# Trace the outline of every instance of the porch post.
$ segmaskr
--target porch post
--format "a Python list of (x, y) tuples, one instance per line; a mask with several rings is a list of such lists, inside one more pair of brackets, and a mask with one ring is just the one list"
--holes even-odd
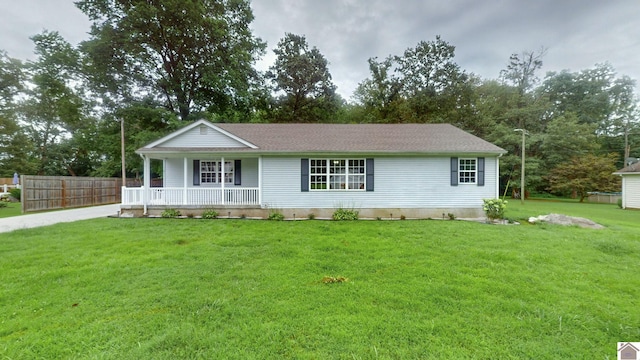
[(148, 156), (142, 155), (144, 163), (143, 168), (144, 175), (143, 182), (143, 215), (148, 215), (147, 207), (148, 203), (150, 188), (151, 188), (150, 183), (151, 185), (150, 178), (150, 160)]
[(259, 201), (259, 205), (262, 206), (263, 200), (262, 202), (263, 196), (262, 185), (263, 177), (263, 173), (262, 168), (263, 162), (262, 164), (263, 158), (261, 154), (258, 159), (258, 181)]
[(187, 205), (187, 201), (188, 191), (187, 189), (188, 185), (188, 161), (187, 157), (184, 157), (183, 164), (183, 205)]
[(223, 205), (227, 204), (226, 203), (225, 198), (226, 198), (225, 193), (225, 161), (224, 157), (221, 157), (221, 172), (220, 176), (221, 182), (222, 204)]

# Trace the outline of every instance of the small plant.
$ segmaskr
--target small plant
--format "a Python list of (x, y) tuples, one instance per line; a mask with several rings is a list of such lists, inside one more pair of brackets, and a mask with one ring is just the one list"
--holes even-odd
[(315, 215), (314, 213), (310, 213), (307, 215), (307, 219), (309, 220), (313, 220), (315, 219)]
[(21, 200), (21, 189), (19, 188), (13, 188), (9, 190), (9, 194), (14, 198), (19, 201)]
[(358, 220), (359, 216), (359, 211), (352, 209), (338, 208), (332, 215), (332, 219), (334, 220), (343, 221), (347, 221)]
[(4, 201), (0, 201), (0, 208), (3, 208), (8, 207), (8, 203)]
[(401, 215), (400, 218), (400, 220), (406, 220), (406, 216), (405, 215)]
[(454, 220), (456, 219), (455, 214), (452, 213), (448, 213), (447, 215), (449, 219), (450, 220)]
[(268, 217), (268, 220), (280, 221), (284, 220), (285, 217), (284, 216), (281, 212), (277, 211), (271, 211)]
[(506, 208), (507, 204), (507, 200), (497, 199), (483, 199), (484, 204), (483, 205), (483, 209), (488, 219), (492, 221), (498, 219), (504, 219), (504, 212)]
[(193, 218), (196, 216), (192, 213), (188, 213), (186, 214), (187, 218)]
[(219, 213), (215, 210), (211, 209), (212, 210), (205, 210), (202, 214), (202, 218), (205, 219), (215, 219), (218, 217)]
[(621, 210), (622, 208), (622, 200), (621, 198), (617, 200), (617, 205)]
[(177, 217), (181, 216), (181, 212), (179, 210), (175, 209), (166, 209), (161, 213), (161, 217), (166, 218), (170, 218)]
[(381, 221), (382, 219), (382, 218), (378, 216), (377, 218), (376, 216), (376, 220)]
[(349, 281), (347, 280), (349, 279), (341, 276), (337, 277), (325, 276), (324, 278), (323, 276), (322, 282), (325, 284), (340, 283)]

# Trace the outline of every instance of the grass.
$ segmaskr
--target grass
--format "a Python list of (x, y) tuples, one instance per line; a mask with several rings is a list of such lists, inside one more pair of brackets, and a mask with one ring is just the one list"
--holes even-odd
[(0, 218), (3, 218), (17, 216), (22, 215), (21, 210), (21, 203), (17, 202), (14, 203), (10, 202), (8, 204), (7, 202), (7, 207), (1, 207), (0, 210)]
[[(588, 217), (607, 226), (603, 231), (546, 225), (503, 226), (457, 221), (366, 221), (346, 222), (312, 221), (279, 222), (238, 220), (152, 219), (101, 219), (2, 233), (0, 265), (0, 356), (6, 358), (194, 359), (199, 358), (258, 359), (300, 358), (305, 359), (419, 359), (426, 358), (523, 359), (615, 358), (616, 342), (640, 339), (640, 276), (640, 243), (637, 239), (639, 212), (618, 210), (614, 205), (572, 204), (529, 201), (523, 206), (510, 201), (507, 216), (518, 218), (555, 212)], [(339, 282), (322, 282), (326, 278), (347, 278)]]

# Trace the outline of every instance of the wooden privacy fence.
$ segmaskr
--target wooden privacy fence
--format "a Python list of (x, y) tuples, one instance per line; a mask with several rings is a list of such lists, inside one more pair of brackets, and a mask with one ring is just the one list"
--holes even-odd
[(22, 209), (22, 213), (37, 211), (80, 207), (118, 203), (121, 201), (121, 192), (122, 180), (118, 178), (67, 177), (65, 176), (39, 176), (21, 175), (22, 192), (21, 195)]

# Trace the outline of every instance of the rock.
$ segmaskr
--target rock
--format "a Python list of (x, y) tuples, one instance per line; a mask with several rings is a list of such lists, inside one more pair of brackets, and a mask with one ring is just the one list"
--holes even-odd
[(552, 224), (567, 226), (578, 226), (583, 228), (600, 229), (605, 227), (592, 221), (588, 219), (579, 217), (573, 217), (561, 214), (550, 214), (548, 215), (543, 215), (536, 217), (530, 217), (528, 222), (534, 224), (540, 221)]

